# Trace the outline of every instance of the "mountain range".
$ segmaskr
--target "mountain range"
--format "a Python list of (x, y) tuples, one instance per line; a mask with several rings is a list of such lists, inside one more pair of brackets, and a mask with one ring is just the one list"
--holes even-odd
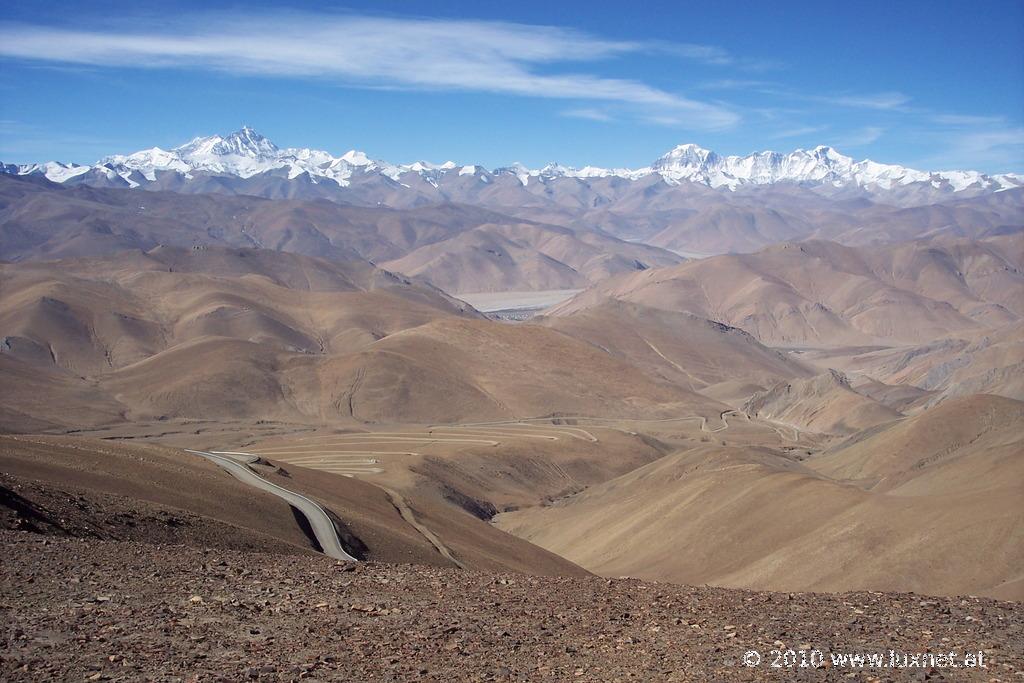
[[(285, 505), (263, 500), (255, 517), (228, 473), (196, 467), (157, 477), (167, 452), (139, 465), (143, 452), (120, 441), (245, 451), (269, 480), (315, 497), (350, 529), (352, 551), (367, 559), (573, 575), (585, 572), (752, 589), (845, 591), (860, 589), (1021, 597), (1021, 449), (1024, 418), (1024, 190), (1012, 176), (935, 175), (851, 160), (829, 149), (734, 158), (683, 145), (642, 171), (388, 164), (360, 155), (282, 149), (246, 128), (227, 137), (199, 138), (177, 149), (108, 158), (96, 166), (9, 167), (0, 182), (0, 430), (21, 434), (0, 442), (1, 486), (18, 487), (17, 510), (44, 509), (66, 529), (95, 529), (111, 537), (215, 545), (228, 537), (225, 526), (249, 519), (231, 545), (303, 552), (301, 529)], [(521, 304), (527, 292), (571, 297), (531, 317)], [(507, 304), (486, 315), (470, 306), (481, 292)], [(166, 506), (190, 522), (187, 533), (160, 522)], [(40, 431), (50, 440), (28, 451), (21, 440)], [(7, 512), (10, 527), (24, 530), (25, 518)], [(988, 560), (961, 551), (973, 542)]]
[(227, 135), (197, 138), (173, 150), (152, 149), (105, 158), (91, 167), (60, 163), (0, 166), (0, 243), (6, 259), (101, 254), (117, 248), (151, 248), (159, 244), (219, 244), (277, 249), (341, 260), (362, 257), (409, 275), (421, 276), (450, 292), (583, 288), (607, 275), (678, 263), (680, 257), (753, 252), (778, 242), (823, 239), (854, 247), (941, 236), (974, 240), (1019, 231), (1024, 225), (1024, 190), (1020, 176), (960, 172), (928, 173), (848, 158), (825, 146), (784, 155), (768, 151), (744, 157), (724, 157), (692, 145), (681, 145), (642, 170), (574, 169), (552, 163), (536, 171), (519, 165), (492, 170), (476, 165), (414, 163), (395, 166), (352, 150), (338, 157), (312, 149), (282, 149), (250, 128)]
[[(282, 148), (247, 126), (231, 134), (198, 137), (169, 151), (156, 147), (124, 155), (110, 155), (91, 165), (56, 162), (1, 165), (4, 172), (22, 175), (38, 174), (58, 183), (83, 183), (97, 186), (178, 189), (184, 185), (208, 187), (225, 179), (293, 181), (297, 183), (354, 189), (372, 182), (383, 186), (379, 190), (424, 192), (421, 183), (444, 193), (442, 186), (460, 186), (463, 192), (504, 181), (544, 188), (553, 181), (569, 179), (581, 182), (607, 178), (633, 182), (653, 178), (670, 186), (693, 184), (733, 191), (750, 186), (790, 184), (813, 188), (827, 194), (849, 189), (868, 195), (884, 195), (901, 189), (918, 188), (927, 196), (972, 196), (1024, 186), (1024, 177), (1014, 174), (986, 174), (973, 171), (923, 171), (866, 160), (857, 161), (826, 145), (784, 154), (772, 151), (757, 152), (746, 156), (723, 156), (694, 144), (681, 144), (641, 169), (609, 169), (589, 165), (579, 168), (552, 163), (535, 170), (518, 163), (491, 170), (476, 164), (414, 162), (410, 164), (397, 164), (373, 159), (361, 151), (351, 150), (339, 156), (309, 148)], [(354, 191), (340, 195), (346, 201), (361, 203)]]
[[(168, 439), (181, 446), (215, 441), (266, 458), (265, 474), (288, 487), (311, 487), (367, 544), (370, 559), (420, 562), (423, 541), (386, 506), (393, 490), (465, 567), (563, 573), (578, 571), (568, 561), (602, 574), (751, 588), (830, 590), (888, 589), (1019, 598), (1021, 426), (1019, 234), (972, 243), (925, 243), (863, 250), (816, 242), (776, 246), (753, 255), (726, 255), (609, 279), (529, 323), (492, 321), (440, 292), (355, 259), (342, 264), (268, 249), (158, 247), (103, 256), (0, 264), (0, 373), (5, 383), (0, 430), (53, 433), (52, 447), (102, 450), (95, 456), (28, 454), (15, 442), (3, 462), (19, 489), (43, 504), (69, 499), (78, 475), (100, 491), (73, 500), (114, 493), (163, 502), (171, 495), (140, 467), (119, 467), (122, 439)], [(224, 520), (255, 519), (265, 543), (301, 541), (280, 515), (240, 517), (237, 486), (221, 511), (204, 496), (173, 498), (176, 506)], [(975, 540), (980, 528), (1007, 545), (984, 564), (953, 549)], [(192, 521), (197, 544), (223, 536), (217, 523)], [(900, 371), (926, 374), (921, 386), (897, 382)], [(93, 520), (80, 509), (60, 518), (82, 527)], [(790, 539), (783, 527), (796, 518), (810, 530)], [(104, 513), (110, 535), (132, 533)], [(344, 472), (367, 486), (331, 484)], [(230, 476), (199, 472), (204, 481), (231, 481)], [(879, 537), (904, 539), (877, 551)], [(820, 539), (801, 555), (808, 533)], [(974, 345), (956, 356), (959, 338)], [(259, 542), (247, 531), (237, 542)], [(101, 478), (93, 461), (110, 468)], [(948, 371), (952, 384), (935, 383)]]

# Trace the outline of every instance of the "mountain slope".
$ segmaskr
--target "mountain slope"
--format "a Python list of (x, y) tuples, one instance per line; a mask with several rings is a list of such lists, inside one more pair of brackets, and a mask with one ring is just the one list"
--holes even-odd
[(84, 375), (122, 368), (184, 342), (212, 337), (236, 338), (260, 344), (268, 349), (307, 353), (353, 350), (391, 332), (449, 315), (478, 316), (467, 305), (425, 285), (414, 284), (359, 260), (338, 264), (292, 254), (246, 249), (184, 249), (161, 246), (147, 252), (127, 252), (111, 258), (0, 265), (0, 280), (6, 293), (0, 305), (0, 320), (8, 353), (37, 365), (53, 365)]
[(5, 332), (0, 346), (9, 384), (4, 402), (5, 416), (15, 426), (34, 415), (45, 424), (91, 424), (121, 420), (127, 414), (227, 417), (277, 415), (293, 419), (320, 414), (328, 397), (318, 396), (316, 385), (298, 387), (299, 398), (291, 398), (285, 370), (319, 362), (331, 354), (350, 354), (389, 334), (442, 317), (480, 317), (475, 311), (428, 286), (414, 284), (360, 261), (340, 265), (280, 252), (214, 249), (192, 250), (161, 247), (146, 253), (130, 252), (107, 258), (0, 265), (0, 282), (5, 294), (0, 304), (0, 324)]
[(445, 240), (423, 246), (398, 259), (382, 262), (382, 267), (411, 276), (420, 276), (446, 291), (454, 293), (466, 292), (552, 290), (581, 288), (614, 274), (679, 263), (682, 259), (662, 250), (621, 241), (606, 235), (532, 223), (483, 224)]
[(710, 415), (727, 408), (675, 384), (647, 376), (625, 360), (615, 358), (588, 343), (544, 327), (456, 319), (451, 318), (393, 334), (351, 356), (332, 359), (317, 369), (317, 383), (334, 396), (343, 397), (352, 416), (364, 421), (445, 423), (471, 420), (523, 418), (559, 414), (623, 417), (666, 417), (676, 414), (691, 414), (697, 409)]
[(126, 248), (150, 249), (158, 245), (189, 246), (196, 244), (267, 248), (342, 261), (359, 258), (382, 259), (399, 257), (414, 247), (444, 239), (479, 224), (513, 220), (483, 209), (446, 205), (407, 211), (349, 206), (327, 201), (268, 200), (254, 197), (199, 194), (186, 197), (173, 192), (151, 192), (64, 186), (0, 175), (0, 251), (6, 259), (98, 255)]
[(987, 246), (947, 248), (927, 243), (858, 249), (827, 242), (815, 241), (777, 245), (753, 254), (720, 256), (609, 279), (551, 310), (550, 315), (562, 315), (596, 306), (613, 297), (666, 310), (687, 312), (744, 329), (764, 343), (822, 345), (926, 342), (954, 332), (970, 332), (1019, 320), (1016, 301), (1024, 299), (1024, 281), (1018, 268)]
[[(363, 259), (386, 263), (389, 268), (411, 275), (423, 274), (452, 291), (475, 291), (579, 288), (610, 274), (678, 263), (682, 258), (656, 247), (630, 243), (583, 227), (576, 229), (517, 219), (484, 208), (450, 204), (422, 206), (400, 210), (383, 207), (346, 206), (334, 202), (200, 194), (185, 196), (171, 192), (60, 186), (44, 181), (0, 175), (0, 257), (11, 260), (105, 255), (127, 249), (151, 250), (159, 245), (252, 247), (319, 257), (342, 263)], [(489, 259), (488, 253), (503, 251), (502, 260)]]
[[(646, 376), (624, 359), (614, 358), (584, 341), (542, 327), (509, 325), (485, 320), (471, 308), (433, 288), (396, 277), (363, 261), (339, 264), (266, 250), (157, 248), (146, 253), (130, 252), (106, 258), (0, 265), (2, 360), (10, 366), (11, 388), (4, 394), (4, 419), (21, 429), (70, 423), (184, 417), (211, 419), (278, 419), (296, 422), (369, 421), (429, 422), (533, 417), (563, 410), (598, 415), (687, 412), (708, 401), (663, 379)], [(711, 402), (708, 414), (725, 407)]]
[(845, 376), (833, 370), (811, 378), (782, 382), (752, 396), (743, 407), (748, 415), (780, 423), (806, 431), (831, 434), (847, 434), (902, 417), (899, 412), (854, 390)]
[[(857, 481), (873, 490), (908, 494), (927, 490), (922, 481), (951, 490), (975, 489), (983, 484), (986, 476), (998, 476), (998, 467), (977, 469), (978, 481), (971, 482), (970, 468), (991, 459), (1005, 463), (1007, 475), (1021, 467), (1019, 446), (1024, 434), (1020, 431), (1024, 421), (1024, 403), (1003, 397), (978, 395), (949, 400), (912, 418), (858, 434), (837, 445), (809, 464), (815, 470), (836, 479)], [(1012, 485), (1014, 478), (1008, 476), (1007, 483)]]
[[(1024, 478), (1022, 402), (994, 397), (980, 396), (950, 401), (941, 409), (858, 434), (827, 458), (798, 463), (767, 449), (703, 446), (672, 454), (623, 476), (551, 504), (498, 515), (497, 525), (606, 576), (628, 575), (666, 581), (778, 590), (844, 591), (853, 589), (908, 590), (928, 594), (985, 594), (1020, 600), (1024, 586), (1024, 512), (1020, 505)], [(962, 549), (966, 547), (987, 547), (984, 563)], [(871, 486), (883, 472), (892, 486), (883, 490)], [(958, 437), (983, 437), (975, 443), (948, 437), (952, 429)], [(918, 437), (926, 439), (924, 452), (910, 447)], [(845, 476), (873, 477), (860, 483), (846, 480)]]
[[(0, 437), (0, 494), (0, 524), (41, 534), (200, 547), (243, 550), (293, 555), (315, 555), (315, 547), (290, 507), (279, 498), (242, 483), (203, 458), (164, 446), (132, 444), (65, 437)], [(384, 491), (366, 482), (289, 465), (286, 474), (272, 465), (255, 465), (260, 475), (284, 487), (314, 498), (334, 515), (344, 542), (364, 560), (452, 567), (427, 540), (405, 521)], [(585, 571), (547, 552), (505, 534), (456, 509), (416, 502), (436, 519), (437, 532), (441, 537), (456, 536), (460, 544), (459, 562), (469, 568), (560, 575), (584, 575)]]
[(783, 379), (809, 376), (812, 372), (800, 363), (778, 352), (764, 347), (745, 332), (689, 314), (672, 312), (617, 300), (610, 300), (597, 306), (566, 315), (539, 317), (532, 321), (585, 341), (614, 356), (623, 358), (651, 374), (700, 392), (708, 386), (732, 380), (769, 385)]

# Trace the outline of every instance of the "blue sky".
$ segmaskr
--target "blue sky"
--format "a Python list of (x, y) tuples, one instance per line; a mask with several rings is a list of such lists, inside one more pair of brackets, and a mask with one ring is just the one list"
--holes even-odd
[(818, 2), (648, 3), (572, 2), (386, 2), (238, 4), (171, 3), (56, 2), (12, 2), (0, 7), (0, 161), (21, 162), (55, 159), (82, 162), (152, 146), (173, 147), (197, 135), (229, 132), (247, 123), (282, 146), (310, 146), (339, 154), (353, 147), (388, 161), (447, 160), (496, 166), (518, 161), (535, 166), (554, 160), (573, 165), (642, 167), (678, 143), (694, 142), (728, 155), (829, 144), (852, 156), (925, 169), (968, 168), (991, 172), (1024, 172), (1024, 2)]

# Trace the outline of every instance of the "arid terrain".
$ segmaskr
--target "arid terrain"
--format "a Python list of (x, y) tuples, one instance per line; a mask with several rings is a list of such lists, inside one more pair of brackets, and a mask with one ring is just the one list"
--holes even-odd
[[(923, 676), (945, 680), (1014, 681), (1024, 669), (1022, 612), (1017, 604), (982, 598), (928, 598), (918, 595), (882, 593), (767, 593), (586, 577), (533, 577), (412, 565), (336, 563), (328, 559), (143, 543), (59, 538), (2, 531), (6, 557), (0, 573), (4, 593), (5, 643), (0, 675), (7, 680), (158, 680), (561, 681), (749, 681), (799, 677), (808, 680), (913, 680)], [(887, 662), (889, 649), (909, 654), (981, 652), (985, 668), (933, 668), (879, 669), (833, 664), (832, 655), (881, 652)], [(772, 650), (781, 651), (820, 651), (827, 663), (820, 668), (772, 668)], [(742, 658), (751, 649), (764, 654), (759, 667), (745, 666)]]
[[(361, 167), (336, 189), (301, 175), (120, 170), (102, 165), (55, 182), (41, 170), (13, 166), (0, 175), (0, 530), (3, 544), (3, 680), (756, 680), (794, 676), (804, 680), (1019, 680), (1024, 672), (1024, 192), (1010, 175), (954, 191), (938, 180), (858, 188), (785, 182), (721, 187), (681, 179), (665, 164), (694, 150), (682, 145), (653, 167), (627, 176), (533, 175), (470, 167)], [(867, 671), (831, 663), (832, 653), (982, 651), (984, 668)], [(782, 648), (825, 652), (829, 665), (814, 671), (745, 666), (743, 654)], [(230, 139), (237, 145), (274, 145), (245, 128)]]

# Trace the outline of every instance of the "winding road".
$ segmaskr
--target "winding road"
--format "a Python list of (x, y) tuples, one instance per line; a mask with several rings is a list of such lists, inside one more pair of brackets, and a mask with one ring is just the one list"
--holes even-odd
[(184, 449), (188, 452), (205, 458), (213, 462), (242, 482), (265, 491), (281, 498), (305, 516), (324, 554), (335, 559), (354, 562), (359, 560), (346, 552), (341, 543), (334, 524), (323, 507), (311, 499), (270, 482), (258, 475), (249, 468), (248, 464), (257, 461), (259, 457), (248, 453), (216, 451), (212, 452)]
[[(709, 428), (706, 417), (697, 415), (669, 418), (610, 418), (590, 416), (551, 416), (481, 423), (468, 423), (462, 426), (487, 425), (508, 425), (521, 424), (536, 427), (549, 426), (532, 424), (537, 421), (567, 420), (586, 421), (594, 422), (593, 426), (617, 429), (610, 423), (632, 422), (655, 423), (663, 423), (687, 421), (699, 421), (701, 431), (712, 433), (722, 431), (729, 428), (726, 416), (732, 414), (743, 415), (739, 410), (728, 410), (720, 413), (719, 417), (722, 423), (720, 427), (713, 429)], [(586, 440), (597, 442), (597, 438), (582, 429), (575, 429), (590, 438)], [(561, 425), (550, 425), (550, 427), (564, 430), (574, 428)], [(749, 416), (746, 421), (750, 421)]]

